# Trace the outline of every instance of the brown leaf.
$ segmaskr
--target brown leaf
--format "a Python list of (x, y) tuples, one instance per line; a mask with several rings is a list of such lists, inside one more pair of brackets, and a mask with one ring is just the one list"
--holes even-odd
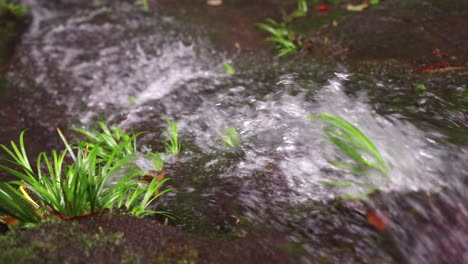
[(375, 209), (374, 210), (370, 210), (367, 214), (367, 219), (368, 223), (372, 225), (375, 228), (380, 231), (384, 231), (388, 228), (389, 222), (388, 218), (385, 216), (379, 211)]
[(5, 217), (0, 218), (0, 222), (2, 222), (8, 225), (14, 225), (18, 223), (19, 221), (19, 220), (13, 217), (9, 216), (5, 216)]

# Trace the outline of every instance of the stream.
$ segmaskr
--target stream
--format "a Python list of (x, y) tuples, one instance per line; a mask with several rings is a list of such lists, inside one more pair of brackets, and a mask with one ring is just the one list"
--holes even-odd
[[(29, 27), (16, 51), (8, 77), (9, 84), (16, 89), (9, 92), (4, 109), (17, 108), (23, 118), (15, 124), (26, 126), (6, 129), (1, 142), (16, 138), (17, 132), (29, 125), (38, 149), (55, 147), (59, 141), (52, 138), (56, 126), (94, 128), (99, 120), (128, 130), (147, 131), (140, 139), (141, 151), (163, 151), (165, 115), (178, 122), (183, 149), (179, 157), (168, 160), (170, 185), (177, 189), (162, 199), (157, 206), (178, 216), (180, 220), (170, 223), (195, 234), (210, 236), (246, 237), (265, 241), (265, 247), (277, 247), (307, 264), (316, 261), (355, 263), (468, 263), (468, 185), (467, 86), (433, 77), (426, 82), (446, 86), (450, 93), (441, 89), (418, 91), (404, 84), (409, 78), (404, 73), (388, 74), (383, 70), (363, 71), (339, 65), (283, 60), (261, 64), (237, 51), (232, 52), (220, 51), (213, 46), (205, 30), (163, 14), (147, 15), (135, 11), (136, 7), (128, 2), (110, 6), (69, 9), (43, 1), (27, 0), (33, 13)], [(329, 163), (344, 155), (327, 139), (319, 122), (311, 121), (308, 116), (322, 113), (338, 115), (352, 123), (371, 139), (389, 166), (389, 178), (373, 173), (359, 175), (337, 169)], [(236, 128), (240, 136), (240, 144), (235, 148), (227, 148), (221, 139), (228, 127)], [(369, 212), (377, 212), (386, 221), (385, 230), (378, 230), (368, 223)], [(362, 202), (341, 200), (347, 196), (358, 196), (375, 187), (381, 190)], [(327, 180), (351, 180), (360, 184), (341, 188), (324, 185)], [(230, 76), (223, 68), (224, 62), (235, 66), (236, 73)]]

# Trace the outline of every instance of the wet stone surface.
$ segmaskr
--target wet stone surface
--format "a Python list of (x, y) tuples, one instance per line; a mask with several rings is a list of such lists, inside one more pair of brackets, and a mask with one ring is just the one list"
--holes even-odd
[[(284, 263), (464, 263), (468, 249), (466, 220), (467, 154), (467, 69), (432, 74), (422, 71), (431, 65), (443, 61), (454, 67), (467, 67), (466, 1), (385, 1), (362, 12), (351, 14), (339, 10), (328, 17), (315, 11), (294, 25), (317, 45), (312, 52), (278, 60), (270, 46), (263, 41), (265, 35), (253, 24), (269, 17), (279, 18), (279, 6), (291, 11), (295, 6), (277, 0), (247, 1), (225, 0), (222, 6), (210, 7), (203, 0), (151, 1), (152, 13), (144, 13), (130, 1), (102, 1), (102, 6), (94, 6), (92, 1), (29, 0), (33, 14), (27, 32), (18, 41), (5, 76), (7, 81), (0, 103), (0, 143), (16, 140), (20, 131), (28, 127), (26, 142), (32, 158), (40, 151), (62, 148), (54, 128), (94, 127), (99, 120), (133, 131), (149, 131), (139, 139), (143, 147), (162, 152), (164, 114), (177, 121), (181, 131), (182, 153), (167, 163), (169, 185), (177, 189), (152, 206), (172, 213), (179, 217), (164, 227), (164, 217), (150, 217), (143, 219), (107, 214), (61, 223), (47, 223), (33, 230), (19, 230), (1, 237), (0, 263), (19, 259), (24, 263), (34, 262), (38, 258), (51, 262), (84, 263), (94, 262), (235, 263), (267, 262)], [(360, 176), (342, 172), (328, 164), (340, 155), (325, 139), (319, 126), (307, 119), (307, 114), (338, 113), (363, 130), (375, 143), (391, 167), (391, 179), (383, 179), (373, 175)], [(322, 185), (321, 181), (342, 178), (380, 187), (382, 191), (366, 201), (345, 201), (339, 196), (363, 190), (346, 190)], [(235, 127), (240, 133), (240, 145), (227, 150), (220, 138), (226, 127)], [(230, 62), (236, 69), (236, 75), (225, 74), (222, 64)], [(419, 82), (428, 88), (424, 91), (414, 88)], [(334, 19), (338, 20), (338, 28), (330, 25)], [(4, 47), (2, 38), (0, 54), (6, 54)], [(434, 54), (435, 48), (447, 55)]]

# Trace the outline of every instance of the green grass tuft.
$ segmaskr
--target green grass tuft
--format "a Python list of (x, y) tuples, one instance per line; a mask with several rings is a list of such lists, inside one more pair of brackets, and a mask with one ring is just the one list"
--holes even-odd
[(29, 7), (16, 3), (12, 2), (8, 2), (4, 0), (0, 0), (0, 9), (2, 9), (2, 8), (7, 10), (14, 15), (19, 18), (21, 18), (25, 16), (29, 11)]
[(321, 120), (326, 124), (325, 128), (323, 129), (328, 139), (340, 149), (345, 154), (354, 161), (354, 164), (341, 163), (335, 162), (331, 164), (341, 168), (346, 168), (356, 172), (364, 172), (365, 170), (372, 169), (379, 171), (383, 175), (387, 177), (388, 175), (388, 166), (375, 146), (359, 129), (347, 121), (340, 117), (328, 114), (321, 114), (319, 115), (310, 115), (309, 117), (312, 121)]
[(270, 18), (266, 19), (264, 23), (257, 23), (256, 25), (261, 29), (265, 31), (271, 35), (265, 40), (275, 44), (278, 58), (279, 57), (297, 53), (302, 45), (301, 41), (297, 38), (295, 33), (289, 28), (288, 24), (292, 22), (294, 19), (306, 16), (308, 9), (308, 4), (306, 0), (298, 0), (298, 8), (290, 14), (288, 14), (283, 10), (281, 10), (282, 16), (282, 21), (278, 22)]
[(231, 75), (235, 74), (236, 70), (235, 69), (231, 64), (227, 63), (223, 63), (223, 67), (226, 73), (230, 74)]
[[(125, 205), (124, 211), (139, 217), (162, 212), (146, 209), (151, 203), (172, 189), (160, 190), (163, 184), (169, 179), (153, 179), (148, 186), (140, 184), (139, 177), (146, 174), (135, 165), (136, 139), (139, 134), (129, 135), (117, 128), (109, 128), (103, 123), (99, 123), (100, 129), (91, 131), (80, 129), (74, 129), (89, 138), (74, 145), (70, 145), (59, 128), (57, 131), (65, 146), (63, 152), (52, 151), (48, 155), (45, 151), (39, 154), (34, 168), (30, 163), (24, 146), (24, 132), (20, 133), (19, 144), (11, 141), (10, 146), (0, 145), (10, 158), (4, 160), (4, 164), (0, 164), (0, 168), (18, 179), (9, 183), (0, 183), (0, 212), (13, 217), (23, 224), (37, 224), (47, 217), (55, 216), (61, 219), (71, 218), (118, 208)], [(110, 180), (117, 173), (125, 175), (114, 184), (110, 184)], [(146, 154), (153, 159), (156, 154)], [(159, 167), (164, 164), (158, 161)], [(30, 191), (31, 197), (25, 190)], [(67, 157), (72, 158), (70, 162)]]
[(275, 48), (277, 52), (277, 56), (280, 57), (288, 55), (297, 53), (299, 49), (299, 45), (295, 44), (295, 37), (293, 32), (287, 27), (286, 23), (282, 22), (277, 22), (272, 19), (267, 19), (265, 23), (257, 23), (256, 25), (261, 29), (269, 33), (270, 37), (266, 38), (266, 41), (271, 42), (275, 44)]
[(240, 142), (240, 137), (238, 132), (235, 128), (231, 127), (225, 129), (225, 133), (221, 138), (224, 143), (225, 146), (230, 148), (234, 148), (238, 146)]
[(149, 12), (150, 10), (149, 0), (136, 0), (135, 4), (139, 5), (141, 6), (143, 11), (145, 12)]
[(168, 129), (164, 131), (165, 134), (168, 139), (168, 140), (163, 142), (166, 147), (172, 155), (176, 156), (180, 153), (181, 147), (180, 143), (178, 139), (178, 129), (177, 124), (175, 121), (171, 121), (167, 116), (165, 117), (164, 117), (167, 123), (168, 127)]

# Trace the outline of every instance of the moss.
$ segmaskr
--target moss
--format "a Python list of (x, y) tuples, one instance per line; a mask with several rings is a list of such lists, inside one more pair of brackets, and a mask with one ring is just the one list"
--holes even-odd
[(166, 246), (162, 249), (162, 251), (156, 260), (156, 263), (175, 263), (179, 264), (190, 263), (196, 263), (200, 262), (199, 258), (199, 254), (198, 250), (190, 245), (178, 243), (174, 243)]
[(39, 260), (38, 256), (34, 253), (36, 249), (34, 245), (24, 245), (24, 238), (16, 232), (10, 232), (4, 235), (0, 235), (0, 263), (37, 263)]
[(44, 262), (61, 263), (66, 262), (75, 263), (84, 258), (90, 258), (94, 259), (105, 258), (111, 255), (115, 258), (123, 263), (138, 263), (139, 258), (128, 249), (125, 245), (126, 241), (122, 232), (105, 232), (102, 228), (98, 228), (97, 232), (88, 232), (84, 230), (77, 223), (63, 222), (58, 223), (45, 223), (32, 230), (13, 230), (0, 237), (0, 263), (33, 263)]

